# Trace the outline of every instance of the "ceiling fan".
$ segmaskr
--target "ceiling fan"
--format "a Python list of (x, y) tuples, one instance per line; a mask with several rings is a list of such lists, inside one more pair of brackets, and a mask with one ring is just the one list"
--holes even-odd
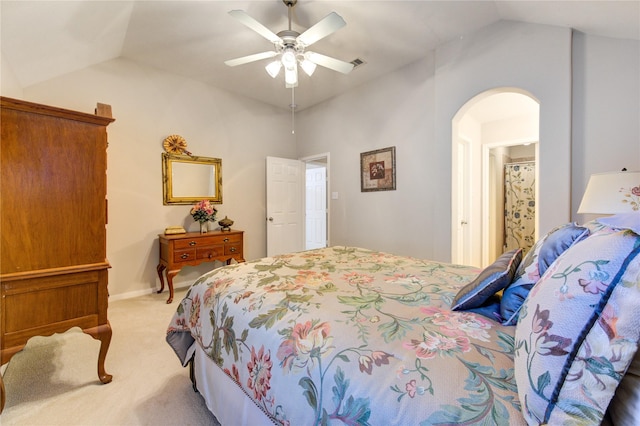
[(283, 67), (285, 71), (285, 87), (292, 88), (298, 86), (298, 63), (307, 75), (311, 76), (318, 65), (346, 74), (354, 68), (353, 64), (314, 52), (304, 51), (307, 47), (338, 30), (346, 25), (345, 20), (334, 11), (301, 34), (291, 29), (291, 22), (292, 10), (298, 0), (282, 0), (288, 9), (288, 29), (274, 33), (242, 10), (233, 10), (229, 12), (230, 15), (274, 44), (276, 50), (263, 52), (225, 61), (228, 66), (236, 66), (265, 59), (277, 57), (274, 61), (269, 63), (265, 68), (271, 77), (276, 78)]

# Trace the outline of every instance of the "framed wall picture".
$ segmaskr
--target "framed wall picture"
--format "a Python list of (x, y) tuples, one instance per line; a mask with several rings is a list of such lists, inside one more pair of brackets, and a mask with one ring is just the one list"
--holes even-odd
[(396, 190), (396, 174), (395, 151), (395, 146), (366, 152), (360, 154), (361, 166), (361, 192), (373, 191)]

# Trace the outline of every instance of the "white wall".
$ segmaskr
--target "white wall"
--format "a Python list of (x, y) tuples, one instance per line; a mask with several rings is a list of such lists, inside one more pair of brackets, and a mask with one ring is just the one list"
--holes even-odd
[[(506, 86), (521, 88), (533, 94), (541, 102), (540, 165), (544, 176), (541, 180), (540, 224), (542, 233), (570, 217), (571, 70), (571, 31), (562, 28), (507, 22), (502, 22), (440, 48), (427, 58), (379, 80), (300, 114), (298, 137), (298, 154), (303, 156), (325, 151), (332, 152), (331, 188), (342, 193), (340, 200), (331, 201), (331, 242), (344, 242), (444, 261), (451, 260), (451, 121), (460, 107), (473, 97), (487, 90)], [(390, 145), (397, 146), (398, 182), (397, 191), (374, 193), (360, 193), (358, 153)]]
[(2, 53), (0, 51), (0, 79), (1, 81), (0, 86), (2, 89), (2, 96), (17, 98), (21, 98), (23, 93), (22, 88), (19, 83), (17, 78), (13, 70), (10, 66)]
[[(537, 142), (539, 129), (538, 124), (540, 118), (536, 115), (522, 115), (524, 116), (510, 117), (505, 119), (484, 123), (482, 130), (483, 136), (483, 143), (491, 144), (508, 143), (526, 143)], [(511, 150), (512, 155), (519, 149), (515, 146)], [(527, 147), (526, 151), (530, 150)]]
[[(331, 154), (330, 191), (338, 193), (339, 198), (330, 200), (330, 240), (333, 245), (345, 244), (432, 259), (439, 253), (432, 247), (432, 230), (439, 226), (436, 213), (441, 210), (449, 211), (449, 206), (434, 197), (440, 184), (436, 174), (443, 166), (433, 154), (434, 113), (433, 108), (435, 63), (432, 55), (423, 60), (322, 104), (297, 113), (297, 135), (298, 157), (304, 157), (326, 152)], [(360, 153), (390, 146), (396, 146), (397, 191), (360, 192)]]
[[(108, 184), (109, 216), (107, 254), (111, 264), (109, 289), (112, 296), (149, 291), (157, 286), (158, 236), (169, 225), (180, 225), (194, 232), (199, 228), (189, 214), (190, 205), (163, 206), (161, 164), (162, 142), (167, 135), (178, 134), (185, 138), (192, 154), (222, 158), (223, 204), (218, 206), (220, 219), (227, 215), (235, 221), (234, 228), (245, 231), (245, 259), (264, 257), (266, 248), (265, 221), (265, 156), (270, 155), (289, 157), (295, 156), (295, 144), (289, 126), (289, 114), (285, 111), (213, 88), (200, 83), (140, 66), (127, 60), (120, 59), (110, 61), (24, 89), (24, 99), (31, 101), (91, 113), (97, 102), (111, 104), (115, 121), (107, 129), (109, 137), (108, 160)], [(186, 285), (212, 266), (206, 264), (193, 268), (188, 266), (174, 280), (176, 286)]]
[(575, 214), (579, 205), (590, 175), (596, 173), (618, 171), (624, 167), (632, 171), (640, 171), (640, 42), (634, 41), (591, 36), (576, 32), (574, 36), (574, 49), (573, 54), (574, 70), (573, 90), (574, 94), (573, 113), (572, 188), (573, 193), (572, 204), (573, 220), (580, 222), (589, 220), (592, 216)]
[[(445, 261), (450, 260), (451, 209), (451, 119), (466, 101), (487, 90), (500, 87), (519, 87), (533, 94), (540, 101), (539, 158), (540, 169), (540, 234), (573, 217), (590, 173), (612, 170), (625, 166), (631, 170), (640, 170), (640, 64), (640, 45), (638, 41), (620, 40), (577, 34), (574, 41), (572, 31), (563, 28), (510, 22), (503, 22), (442, 47), (425, 59), (337, 98), (299, 114), (298, 155), (304, 156), (327, 151), (331, 153), (331, 189), (340, 193), (340, 199), (331, 201), (331, 241), (336, 244), (350, 244)], [(359, 186), (359, 153), (391, 145), (397, 146), (398, 184), (396, 192), (361, 193)]]
[[(540, 102), (540, 183), (539, 227), (542, 233), (569, 219), (570, 215), (570, 161), (571, 127), (571, 32), (566, 28), (510, 22), (501, 22), (462, 40), (453, 42), (437, 50), (438, 65), (436, 77), (438, 95), (436, 99), (436, 137), (439, 156), (442, 164), (451, 164), (451, 148), (443, 142), (451, 140), (451, 125), (446, 125), (466, 101), (487, 90), (502, 87), (517, 87), (530, 93)], [(450, 231), (447, 214), (442, 214), (442, 225), (438, 230), (437, 239), (444, 244)], [(445, 194), (437, 194), (440, 199)], [(442, 181), (446, 178), (443, 172)]]

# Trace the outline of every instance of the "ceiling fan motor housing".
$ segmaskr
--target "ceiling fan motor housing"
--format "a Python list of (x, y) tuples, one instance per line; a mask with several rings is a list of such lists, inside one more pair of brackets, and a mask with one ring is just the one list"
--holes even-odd
[(296, 39), (301, 34), (297, 32), (292, 30), (284, 30), (277, 33), (277, 36), (281, 38), (284, 45), (295, 45), (296, 43)]
[(276, 49), (278, 53), (282, 54), (287, 51), (292, 51), (296, 57), (304, 55), (304, 50), (305, 46), (298, 42), (296, 38), (300, 35), (298, 32), (290, 30), (281, 31), (277, 34), (281, 39), (281, 43), (276, 43)]

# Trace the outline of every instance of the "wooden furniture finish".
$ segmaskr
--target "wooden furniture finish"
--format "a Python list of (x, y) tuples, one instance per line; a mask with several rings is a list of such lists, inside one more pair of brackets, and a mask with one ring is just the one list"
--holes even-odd
[(158, 293), (164, 291), (164, 283), (163, 272), (166, 268), (167, 280), (170, 294), (167, 303), (171, 303), (174, 295), (173, 278), (184, 266), (195, 266), (205, 262), (221, 261), (229, 264), (232, 258), (239, 262), (244, 262), (243, 253), (243, 231), (231, 230), (229, 231), (215, 231), (207, 233), (189, 233), (173, 235), (159, 234), (159, 262), (157, 269), (161, 287)]
[[(0, 280), (0, 364), (5, 364), (24, 347), (30, 337), (64, 332), (72, 327), (80, 327), (83, 331), (101, 342), (98, 358), (98, 377), (101, 382), (109, 383), (113, 377), (105, 372), (104, 364), (112, 333), (107, 317), (109, 264), (106, 258), (106, 225), (107, 221), (106, 172), (107, 125), (113, 121), (109, 105), (97, 104), (96, 113), (108, 116), (92, 115), (8, 98), (0, 97), (1, 125), (0, 148)], [(5, 401), (4, 384), (0, 375), (0, 413)]]

